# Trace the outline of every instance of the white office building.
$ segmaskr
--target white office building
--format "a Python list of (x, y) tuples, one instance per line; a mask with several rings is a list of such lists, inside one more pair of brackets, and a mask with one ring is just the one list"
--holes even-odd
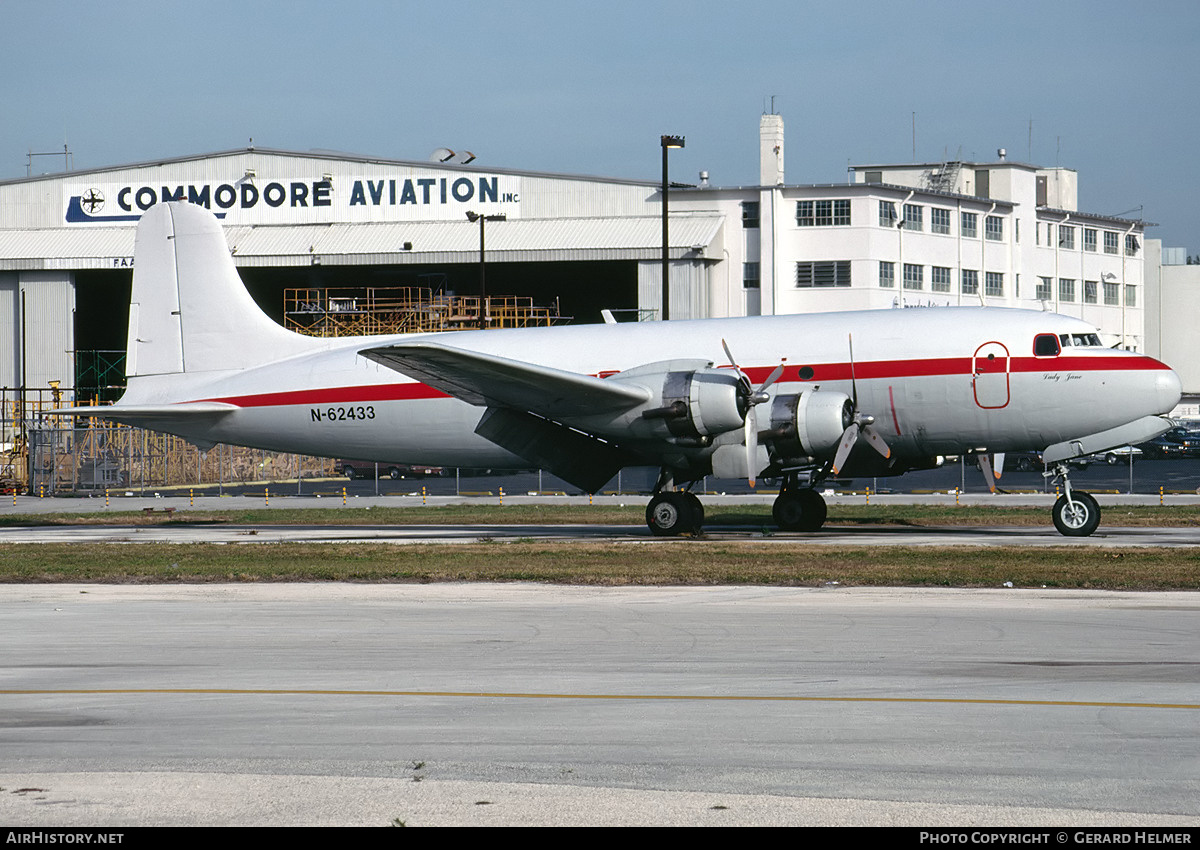
[[(0, 388), (79, 386), (82, 352), (124, 350), (135, 225), (147, 207), (171, 198), (204, 205), (222, 218), (231, 252), (250, 290), (269, 313), (283, 321), (282, 291), (290, 287), (421, 287), (470, 295), (477, 293), (482, 232), (466, 213), (500, 217), (486, 226), (487, 293), (529, 296), (577, 322), (599, 322), (604, 308), (621, 317), (657, 318), (661, 301), (661, 182), (520, 171), (472, 163), (413, 161), (252, 148), (0, 182)], [(785, 180), (783, 119), (772, 114), (761, 117), (758, 185), (717, 187), (706, 181), (669, 190), (670, 319), (983, 304), (1052, 310), (1095, 323), (1107, 343), (1145, 351), (1143, 222), (1079, 212), (1074, 171), (1010, 162), (1001, 151), (996, 161), (855, 166), (843, 184), (790, 184)]]

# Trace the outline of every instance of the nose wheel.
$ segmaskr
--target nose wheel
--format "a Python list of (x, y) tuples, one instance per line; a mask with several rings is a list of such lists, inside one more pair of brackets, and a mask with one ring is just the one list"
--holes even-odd
[(1052, 474), (1055, 480), (1061, 480), (1064, 492), (1056, 501), (1052, 509), (1053, 524), (1062, 536), (1083, 537), (1091, 535), (1099, 525), (1101, 513), (1098, 503), (1089, 493), (1071, 489), (1067, 468), (1064, 464), (1058, 464)]

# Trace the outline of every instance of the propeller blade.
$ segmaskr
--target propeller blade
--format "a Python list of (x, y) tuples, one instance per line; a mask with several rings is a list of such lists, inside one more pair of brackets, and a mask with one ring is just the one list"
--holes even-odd
[(756, 484), (757, 450), (758, 446), (756, 418), (753, 405), (747, 412), (744, 427), (748, 484), (753, 489)]
[(881, 455), (886, 459), (890, 458), (891, 452), (890, 448), (886, 442), (876, 429), (871, 424), (862, 425), (862, 433), (867, 439), (869, 444)]
[(985, 452), (976, 455), (978, 466), (991, 493), (995, 493), (996, 487), (994, 472), (989, 454)]
[(757, 388), (757, 393), (763, 393), (765, 390), (776, 382), (784, 372), (785, 365), (782, 361), (763, 383)]
[(855, 373), (855, 364), (853, 350), (852, 334), (848, 334), (849, 359), (852, 387), (852, 403), (854, 411), (858, 412), (858, 401), (856, 380)]
[(836, 475), (843, 466), (857, 440), (860, 428), (857, 423), (852, 423), (844, 432), (833, 461), (832, 472)]

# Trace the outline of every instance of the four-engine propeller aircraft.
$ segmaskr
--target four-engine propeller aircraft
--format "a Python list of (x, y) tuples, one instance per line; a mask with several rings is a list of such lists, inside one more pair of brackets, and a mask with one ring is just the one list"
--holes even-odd
[(1101, 346), (1096, 329), (1077, 319), (1041, 312), (995, 308), (916, 309), (350, 338), (313, 338), (286, 331), (261, 311), (243, 286), (216, 218), (198, 206), (174, 202), (151, 207), (138, 225), (127, 356), (128, 390), (112, 407), (66, 409), (62, 414), (91, 415), (176, 434), (207, 448), (222, 442), (285, 452), (443, 466), (543, 468), (592, 493), (626, 465), (655, 465), (662, 471), (646, 512), (649, 528), (662, 536), (699, 530), (704, 508), (689, 488), (702, 477), (773, 477), (783, 483), (772, 513), (784, 530), (816, 530), (825, 521), (826, 505), (815, 488), (830, 476), (887, 476), (936, 465), (939, 455), (973, 454), (989, 477), (1007, 451), (1040, 450), (1065, 490), (1053, 508), (1054, 523), (1064, 535), (1090, 535), (1100, 520), (1095, 499), (1070, 485), (1065, 460), (1153, 438), (1173, 425), (1166, 414), (1180, 399), (1181, 382), (1171, 369), (1150, 357)]

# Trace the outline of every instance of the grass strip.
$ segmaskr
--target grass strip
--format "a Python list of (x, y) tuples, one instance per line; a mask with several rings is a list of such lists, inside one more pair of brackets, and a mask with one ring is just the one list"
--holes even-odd
[[(175, 510), (174, 514), (115, 511), (80, 513), (15, 514), (0, 516), (0, 527), (27, 527), (49, 525), (153, 525), (248, 524), (283, 525), (559, 524), (642, 525), (645, 521), (645, 504), (638, 503), (625, 506), (593, 505), (463, 505), (357, 508), (234, 508), (218, 511)], [(830, 505), (828, 525), (929, 526), (1050, 526), (1049, 507), (960, 506), (883, 504), (879, 505)], [(1102, 525), (1148, 527), (1200, 527), (1200, 506), (1115, 505), (1103, 507)], [(773, 527), (770, 505), (709, 505), (706, 511), (707, 526)]]
[(607, 586), (638, 585), (705, 585), (828, 586), (989, 587), (1001, 586), (1127, 590), (1200, 590), (1200, 548), (1160, 549), (937, 547), (831, 547), (796, 544), (723, 542), (679, 539), (628, 543), (502, 542), (445, 545), (317, 544), (226, 545), (222, 544), (12, 544), (0, 546), (0, 583), (24, 583), (401, 582), (530, 582)]

